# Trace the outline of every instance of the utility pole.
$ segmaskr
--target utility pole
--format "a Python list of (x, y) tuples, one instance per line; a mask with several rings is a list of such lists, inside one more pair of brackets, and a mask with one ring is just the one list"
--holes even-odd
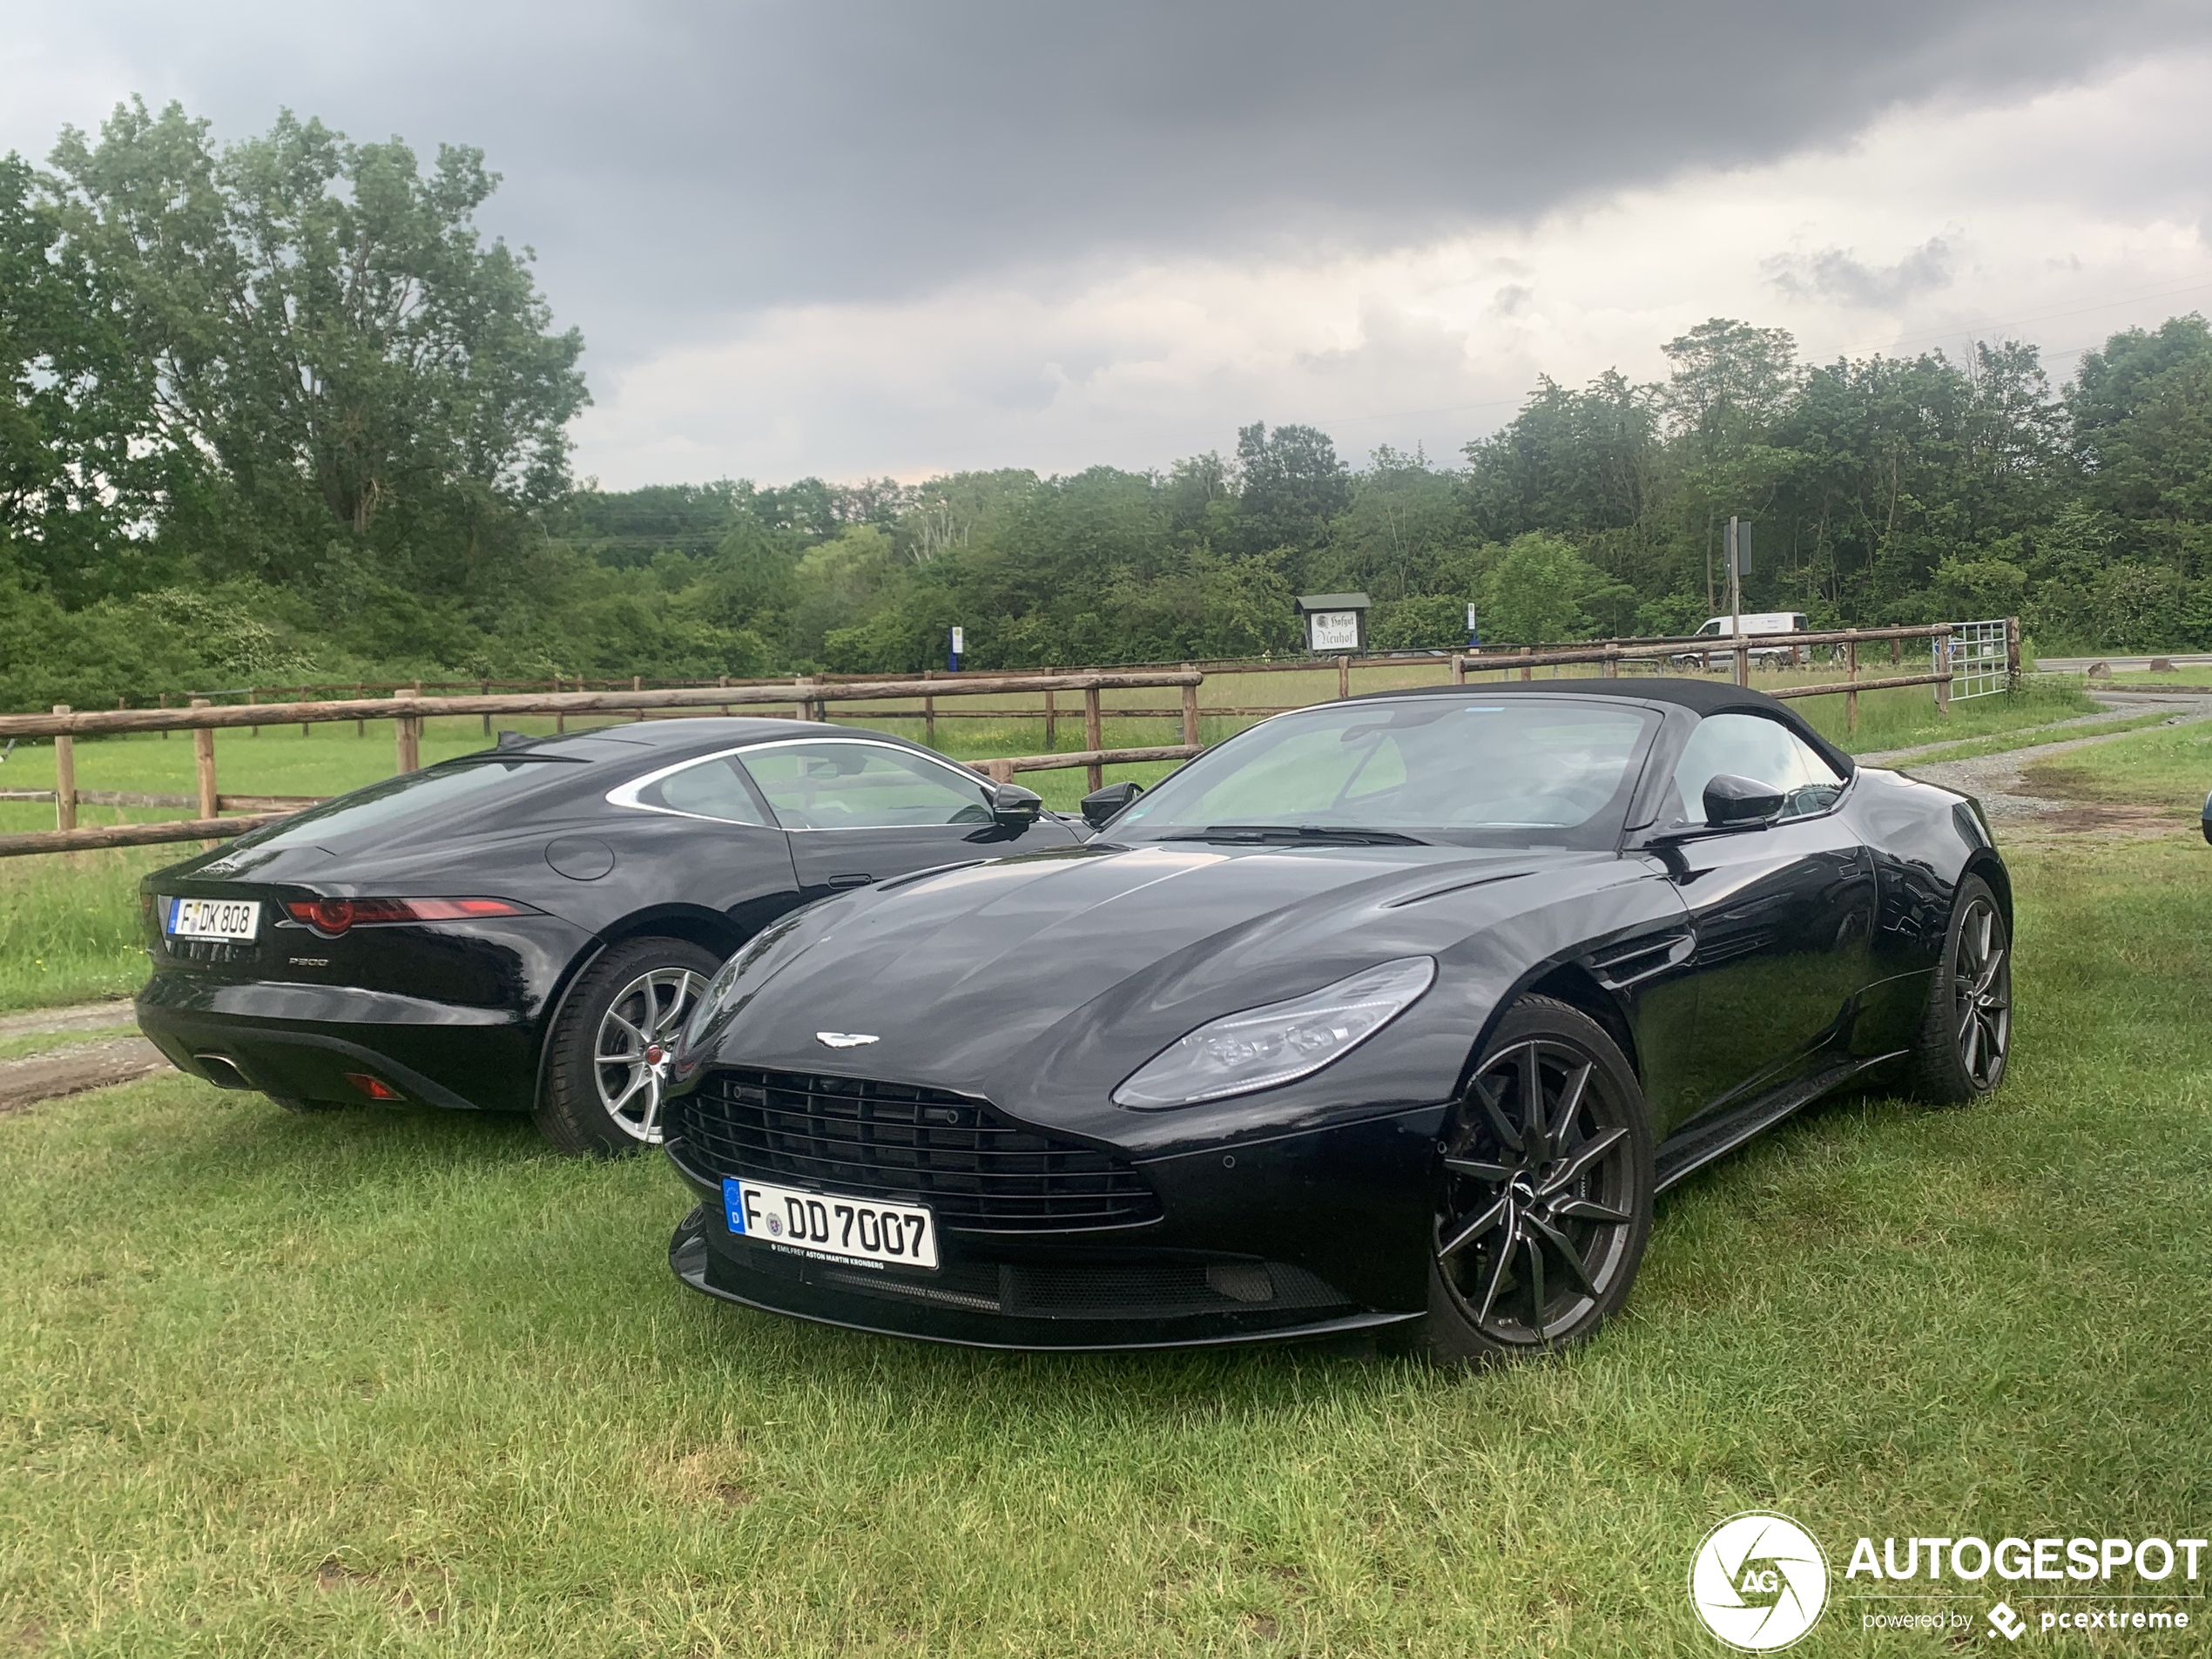
[(1741, 635), (1741, 585), (1743, 529), (1738, 517), (1732, 515), (1728, 523), (1726, 537), (1727, 575), (1731, 616), (1731, 631)]

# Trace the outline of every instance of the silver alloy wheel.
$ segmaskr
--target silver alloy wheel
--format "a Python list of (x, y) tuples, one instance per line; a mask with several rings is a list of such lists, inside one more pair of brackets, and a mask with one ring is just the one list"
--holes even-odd
[(2002, 922), (1992, 901), (1977, 895), (1961, 920), (1953, 975), (1953, 1020), (1960, 1064), (1973, 1089), (1984, 1094), (1994, 1089), (2002, 1078), (2009, 1047), (2011, 980), (2008, 947)]
[(660, 1143), (661, 1089), (677, 1036), (707, 983), (704, 975), (683, 967), (648, 970), (624, 987), (613, 999), (601, 1022), (594, 1046), (593, 1078), (603, 1107), (612, 1123), (637, 1141), (648, 1145)]

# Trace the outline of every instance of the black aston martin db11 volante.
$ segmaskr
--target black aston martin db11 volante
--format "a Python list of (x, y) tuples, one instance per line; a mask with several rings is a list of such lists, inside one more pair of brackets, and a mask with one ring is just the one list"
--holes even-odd
[(1646, 1242), (1655, 1194), (1845, 1081), (1891, 1064), (1932, 1099), (1963, 1103), (1998, 1086), (2009, 1040), (2009, 881), (1977, 805), (1965, 796), (1852, 763), (1774, 698), (1704, 680), (1591, 681), (1426, 690), (1354, 698), (1275, 717), (1211, 749), (1141, 798), (1125, 784), (1086, 804), (1105, 822), (1089, 844), (892, 880), (779, 920), (717, 973), (682, 1037), (668, 1103), (666, 1151), (703, 1201), (671, 1240), (671, 1265), (688, 1285), (728, 1300), (851, 1327), (988, 1345), (1077, 1348), (1233, 1341), (1399, 1325), (1437, 1358), (1464, 1359), (1551, 1347), (1584, 1336), (1625, 1298)]
[(1071, 848), (1089, 833), (1044, 813), (1033, 792), (991, 781), (901, 738), (860, 730), (799, 726), (787, 720), (702, 718), (627, 725), (536, 741), (503, 735), (499, 745), (362, 789), (145, 878), (140, 892), (154, 970), (137, 1004), (141, 1028), (181, 1069), (227, 1087), (259, 1089), (293, 1107), (381, 1101), (534, 1111), (549, 1140), (571, 1152), (610, 1152), (660, 1140), (661, 1085), (675, 1035), (716, 967), (765, 925), (812, 900), (870, 881), (1000, 851)]

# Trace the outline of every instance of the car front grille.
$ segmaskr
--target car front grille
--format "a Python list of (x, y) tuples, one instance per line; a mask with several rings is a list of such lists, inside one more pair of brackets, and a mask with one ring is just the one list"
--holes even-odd
[(685, 1163), (718, 1177), (731, 1175), (931, 1206), (946, 1230), (985, 1233), (1055, 1232), (1127, 1226), (1157, 1219), (1163, 1212), (1157, 1195), (1127, 1162), (1090, 1146), (1007, 1122), (985, 1102), (931, 1088), (804, 1074), (723, 1069), (710, 1074), (696, 1092), (671, 1103), (666, 1133)]

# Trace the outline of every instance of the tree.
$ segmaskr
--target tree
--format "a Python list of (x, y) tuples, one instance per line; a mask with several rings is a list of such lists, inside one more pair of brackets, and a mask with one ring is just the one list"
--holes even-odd
[(1319, 543), (1330, 522), (1351, 504), (1352, 483), (1329, 436), (1315, 428), (1298, 425), (1278, 427), (1271, 434), (1264, 423), (1257, 422), (1239, 429), (1238, 448), (1239, 494), (1236, 522), (1243, 550), (1264, 554), (1281, 550), (1307, 550)]
[(2138, 328), (2113, 335), (2102, 348), (2085, 354), (2067, 399), (2088, 505), (2114, 516), (2125, 527), (2119, 537), (2121, 555), (2157, 561), (2182, 577), (2212, 574), (2212, 328), (2199, 314), (2171, 319), (2155, 333)]
[(1570, 543), (1558, 537), (1534, 531), (1518, 537), (1502, 550), (1491, 565), (1481, 612), (1487, 642), (1534, 644), (1584, 637), (1590, 632), (1591, 619), (1584, 606), (1585, 597), (1607, 586), (1602, 575), (1581, 558)]
[(191, 542), (207, 567), (292, 581), (334, 536), (420, 586), (463, 590), (499, 560), (516, 517), (554, 502), (567, 489), (568, 422), (586, 401), (578, 332), (551, 333), (550, 309), (530, 280), (528, 254), (482, 240), (472, 217), (497, 184), (477, 150), (445, 145), (427, 177), (404, 143), (361, 144), (286, 111), (266, 136), (215, 152), (206, 125), (172, 104), (156, 118), (138, 101), (116, 109), (95, 143), (68, 128), (53, 153), (65, 247), (123, 285), (125, 317), (152, 368), (161, 435), (173, 463), (165, 529)]
[(127, 333), (118, 324), (109, 281), (64, 241), (58, 214), (37, 196), (30, 166), (13, 153), (0, 158), (0, 558), (71, 605), (133, 590), (175, 573), (152, 557), (137, 529), (152, 503), (159, 470), (143, 453), (152, 424), (151, 379)]

